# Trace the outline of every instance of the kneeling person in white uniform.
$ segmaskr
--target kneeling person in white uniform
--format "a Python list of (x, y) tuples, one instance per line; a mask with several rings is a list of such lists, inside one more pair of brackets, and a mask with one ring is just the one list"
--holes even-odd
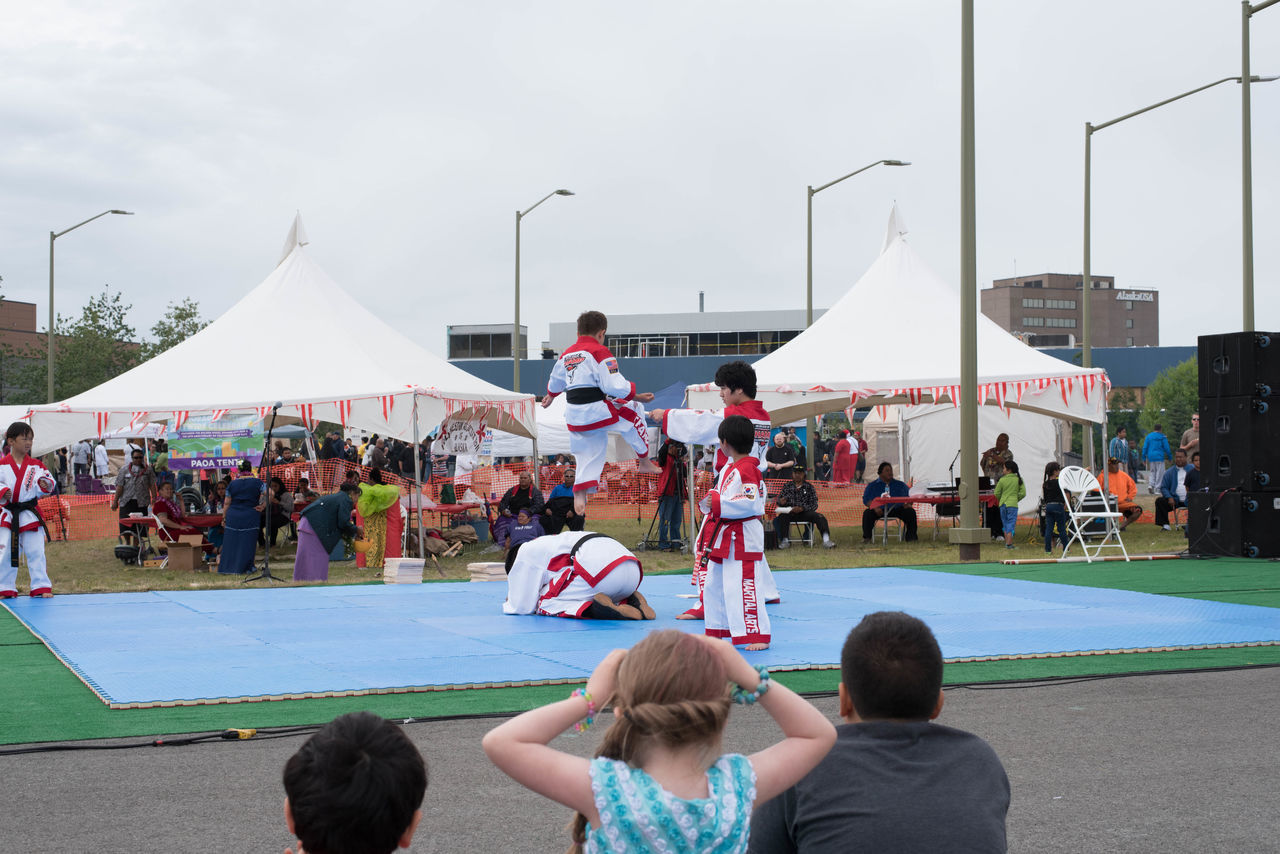
[(507, 614), (526, 615), (530, 614), (588, 619), (607, 619), (652, 620), (656, 615), (639, 590), (643, 572), (640, 561), (619, 542), (602, 534), (568, 531), (557, 535), (540, 537), (522, 544), (508, 563), (508, 594), (502, 610)]

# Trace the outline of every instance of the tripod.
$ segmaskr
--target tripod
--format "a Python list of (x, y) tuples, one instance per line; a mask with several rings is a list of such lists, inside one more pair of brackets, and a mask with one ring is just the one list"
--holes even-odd
[[(266, 535), (264, 539), (264, 558), (256, 574), (246, 576), (241, 583), (264, 579), (283, 582), (285, 580), (272, 574), (270, 570), (270, 561), (271, 539), (270, 533), (271, 517), (269, 499), (266, 509)], [(271, 449), (272, 434), (278, 410), (283, 404), (277, 401), (272, 407), (271, 422), (268, 427), (264, 442), (264, 448), (262, 457), (263, 463), (260, 467), (260, 471), (265, 469), (265, 481), (270, 491)]]

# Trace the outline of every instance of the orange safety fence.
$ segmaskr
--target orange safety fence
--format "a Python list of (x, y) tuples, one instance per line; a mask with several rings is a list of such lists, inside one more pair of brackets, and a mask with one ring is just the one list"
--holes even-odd
[[(590, 498), (586, 519), (635, 520), (645, 522), (657, 515), (659, 475), (638, 472), (633, 462), (605, 464), (600, 490)], [(41, 499), (39, 506), (52, 540), (81, 540), (113, 537), (119, 534), (118, 513), (110, 508), (111, 494), (63, 495)], [(495, 507), (507, 490), (516, 485), (521, 473), (533, 471), (532, 463), (516, 462), (481, 467), (455, 477), (430, 477), (423, 480), (423, 492), (429, 502), (449, 503), (447, 486), (451, 486), (455, 502), (475, 501)], [(368, 482), (371, 469), (348, 462), (331, 460), (272, 465), (270, 475), (281, 479), (290, 493), (298, 491), (302, 477), (307, 479), (309, 488), (320, 494), (336, 491), (349, 471), (357, 472), (361, 482)], [(818, 512), (825, 515), (831, 527), (860, 527), (865, 506), (862, 500), (865, 484), (812, 481), (818, 496)], [(542, 465), (539, 471), (544, 498), (561, 482), (566, 466)], [(700, 500), (712, 486), (713, 477), (710, 471), (695, 471), (695, 499)], [(405, 495), (412, 495), (414, 479), (383, 471), (383, 482), (400, 486)], [(921, 526), (934, 521), (934, 505), (922, 504), (914, 506)], [(777, 497), (786, 480), (767, 480), (768, 494)], [(1141, 522), (1152, 522), (1152, 515), (1145, 511)], [(186, 490), (201, 490), (199, 479)], [(772, 519), (773, 499), (768, 502), (768, 515)], [(1023, 517), (1021, 523), (1035, 517)]]

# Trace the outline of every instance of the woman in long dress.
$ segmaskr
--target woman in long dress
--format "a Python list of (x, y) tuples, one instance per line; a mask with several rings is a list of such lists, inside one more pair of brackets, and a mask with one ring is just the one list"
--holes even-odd
[(239, 476), (227, 486), (227, 504), (224, 512), (222, 549), (218, 568), (220, 573), (243, 574), (252, 571), (254, 566), (261, 514), (264, 503), (264, 484), (253, 474), (251, 464), (246, 460), (241, 464)]
[(834, 445), (834, 455), (832, 481), (836, 483), (848, 483), (854, 481), (856, 466), (856, 456), (852, 455), (851, 450), (852, 446), (848, 430), (842, 430), (840, 440)]
[(383, 568), (385, 559), (387, 532), (387, 515), (388, 509), (398, 504), (400, 494), (398, 486), (383, 484), (381, 470), (373, 469), (370, 473), (370, 482), (361, 486), (357, 507), (365, 530), (365, 538), (370, 541), (370, 550), (364, 554), (363, 566), (369, 568)]
[(343, 483), (339, 492), (321, 497), (303, 508), (298, 526), (298, 546), (293, 577), (294, 581), (328, 580), (330, 554), (344, 536), (354, 536), (360, 534), (360, 528), (352, 523), (351, 516), (354, 509), (354, 499), (359, 495), (360, 487), (350, 483)]

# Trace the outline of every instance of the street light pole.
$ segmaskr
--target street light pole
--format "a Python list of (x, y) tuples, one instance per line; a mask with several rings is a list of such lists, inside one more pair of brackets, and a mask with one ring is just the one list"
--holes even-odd
[[(1082, 294), (1081, 318), (1082, 322), (1082, 367), (1092, 367), (1091, 314), (1091, 138), (1095, 132), (1129, 119), (1227, 82), (1240, 82), (1247, 78), (1237, 77), (1226, 77), (1099, 124), (1085, 123), (1084, 216)], [(1092, 469), (1094, 464), (1091, 426), (1085, 426), (1083, 448), (1085, 467)], [(1246, 323), (1251, 325), (1252, 289), (1250, 281), (1246, 285)], [(1261, 78), (1256, 76), (1251, 79), (1255, 82), (1269, 82), (1277, 78)], [(1250, 246), (1251, 257), (1251, 238), (1245, 238)], [(1246, 225), (1247, 232), (1252, 225)]]
[[(807, 231), (806, 254), (806, 329), (813, 324), (813, 198), (815, 194), (879, 165), (894, 166), (908, 166), (911, 162), (889, 159), (882, 159), (816, 188), (807, 186)], [(814, 434), (816, 427), (815, 417), (809, 416), (806, 422), (806, 459), (809, 465), (817, 466), (814, 456)]]
[(54, 294), (55, 244), (56, 239), (107, 214), (124, 215), (133, 215), (133, 212), (113, 209), (96, 215), (60, 232), (50, 232), (49, 245), (49, 317), (47, 337), (47, 402), (51, 403), (55, 401), (54, 390), (55, 372), (54, 368), (56, 341)]
[(515, 246), (514, 310), (514, 318), (512, 336), (513, 376), (513, 391), (520, 393), (520, 362), (523, 355), (520, 343), (520, 229), (522, 218), (554, 195), (573, 196), (573, 192), (566, 189), (558, 189), (546, 195), (533, 205), (523, 211), (516, 211)]
[(1250, 62), (1250, 20), (1252, 15), (1280, 1), (1270, 0), (1253, 5), (1247, 0), (1242, 1), (1242, 75), (1239, 79), (1242, 85), (1242, 248), (1243, 331), (1253, 331), (1255, 327), (1254, 312), (1254, 276), (1251, 133), (1251, 81)]

